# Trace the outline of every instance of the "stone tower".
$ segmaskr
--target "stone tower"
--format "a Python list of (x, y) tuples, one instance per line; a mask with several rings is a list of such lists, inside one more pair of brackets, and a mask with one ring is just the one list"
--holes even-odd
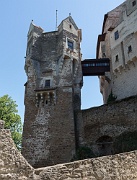
[(35, 25), (32, 22), (29, 29), (27, 43), (27, 48), (25, 64), (25, 69), (27, 76), (27, 81), (25, 84), (25, 116), (23, 132), (22, 153), (23, 155), (33, 167), (42, 167), (59, 163), (69, 162), (72, 158), (75, 152), (76, 144), (75, 132), (76, 128), (74, 116), (74, 111), (80, 109), (81, 103), (82, 70), (81, 69), (81, 54), (80, 50), (81, 34), (81, 30), (77, 26), (71, 16), (62, 21), (57, 31), (49, 32), (44, 32), (42, 28)]

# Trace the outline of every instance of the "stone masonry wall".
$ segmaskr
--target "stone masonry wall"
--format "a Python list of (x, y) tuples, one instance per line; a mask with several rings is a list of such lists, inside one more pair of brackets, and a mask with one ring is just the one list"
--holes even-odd
[(27, 44), (27, 51), (26, 55), (25, 68), (27, 76), (27, 82), (25, 85), (25, 115), (23, 132), (22, 149), (22, 154), (32, 166), (36, 168), (43, 167), (60, 163), (64, 163), (69, 162), (73, 157), (75, 153), (75, 132), (74, 113), (74, 109), (80, 109), (80, 98), (81, 90), (82, 72), (80, 68), (81, 64), (80, 46), (80, 42), (79, 31), (75, 24), (70, 16), (63, 21), (57, 31), (50, 32), (38, 34), (34, 38), (35, 30), (35, 25), (31, 24), (31, 28), (29, 32), (30, 39), (29, 37)]
[(70, 162), (75, 153), (75, 134), (74, 111), (76, 109), (80, 109), (80, 102), (82, 74), (81, 67), (80, 40), (79, 31), (71, 16), (63, 20), (57, 31), (42, 33), (40, 28), (40, 33), (35, 32), (35, 25), (31, 23), (31, 28), (29, 31), (29, 38), (27, 42), (27, 50), (25, 64), (25, 68), (27, 76), (27, 82), (25, 85), (25, 114), (22, 145), (22, 154), (32, 166), (36, 168), (54, 165), (54, 164)]
[[(111, 58), (112, 62), (112, 71), (113, 69), (112, 76), (113, 74), (112, 83), (112, 90), (113, 94), (117, 96), (117, 99), (121, 99), (135, 95), (137, 95), (137, 85), (136, 81), (137, 69), (137, 22), (137, 5), (133, 8), (131, 1), (127, 1), (127, 10), (125, 9), (124, 21), (123, 21), (111, 32), (110, 37)], [(119, 38), (115, 41), (115, 34), (116, 30), (119, 34)], [(117, 55), (118, 59), (116, 61), (116, 57)], [(130, 12), (130, 14), (127, 13)]]
[(85, 180), (105, 180), (109, 179), (118, 180), (137, 180), (137, 151), (110, 156), (106, 156), (93, 159), (88, 159), (65, 164), (61, 164), (54, 166), (47, 167), (38, 169), (33, 169), (22, 156), (18, 150), (16, 148), (10, 134), (9, 130), (7, 130), (3, 129), (4, 123), (3, 125), (3, 121), (0, 121), (0, 180), (68, 180), (66, 179), (71, 180), (71, 179), (78, 180), (84, 179)]
[[(80, 145), (81, 146), (85, 145), (93, 148), (94, 152), (97, 156), (100, 155), (98, 151), (99, 146), (97, 144), (99, 138), (104, 137), (109, 137), (112, 139), (112, 143), (114, 142), (116, 137), (117, 137), (121, 134), (126, 132), (130, 132), (137, 131), (137, 96), (136, 96), (118, 101), (114, 102), (116, 103), (104, 105), (99, 107), (96, 107), (84, 110), (78, 112), (77, 117), (77, 128), (78, 132), (77, 133), (79, 137)], [(109, 153), (112, 154), (114, 153)]]
[(9, 130), (5, 129), (3, 129), (4, 127), (4, 121), (1, 121), (0, 119), (0, 180), (26, 180), (35, 179), (36, 175), (34, 178), (34, 170), (27, 162), (16, 148), (14, 143), (12, 139), (11, 138), (11, 134)]
[(136, 95), (137, 93), (137, 83), (134, 82), (136, 82), (137, 68), (137, 58), (136, 61), (130, 63), (126, 68), (127, 69), (121, 69), (121, 70), (120, 74), (118, 71), (114, 79), (113, 90), (113, 94), (117, 96), (118, 99), (122, 99), (126, 97), (130, 97), (132, 95)]
[(94, 159), (90, 159), (64, 164), (38, 169), (35, 170), (35, 173), (40, 176), (41, 180), (72, 180), (70, 179), (79, 180), (83, 180), (81, 179), (88, 180), (137, 180), (137, 153), (136, 151), (134, 152), (120, 154), (112, 156), (106, 156)]
[[(133, 6), (133, 1), (129, 0), (124, 1), (122, 4), (106, 14), (104, 20), (102, 30), (103, 35), (105, 35), (105, 38), (103, 42), (105, 45), (105, 51), (101, 51), (99, 55), (102, 56), (103, 53), (105, 53), (106, 57), (110, 58), (110, 66), (111, 64), (109, 81), (101, 81), (100, 85), (101, 89), (101, 92), (103, 96), (104, 103), (106, 104), (109, 96), (111, 92), (116, 96), (118, 100), (135, 95), (137, 95), (137, 84), (135, 78), (136, 78), (137, 68), (137, 34), (137, 6), (136, 2)], [(101, 45), (102, 41), (100, 44), (100, 48), (102, 46)]]

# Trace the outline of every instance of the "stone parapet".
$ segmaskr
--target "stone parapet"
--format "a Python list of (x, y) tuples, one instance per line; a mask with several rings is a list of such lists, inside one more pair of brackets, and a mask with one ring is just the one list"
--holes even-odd
[(35, 179), (34, 174), (34, 170), (27, 162), (16, 148), (14, 143), (11, 137), (11, 135), (10, 130), (4, 129), (4, 121), (1, 121), (0, 119), (0, 180), (26, 180)]
[(88, 159), (65, 164), (61, 164), (54, 166), (43, 168), (37, 169), (36, 168), (35, 173), (40, 176), (39, 178), (43, 180), (72, 180), (70, 179), (79, 180), (83, 180), (81, 179), (88, 180), (111, 180), (109, 179), (118, 180), (137, 180), (137, 151), (133, 151), (133, 152), (126, 153), (109, 156), (106, 156), (93, 159)]
[(109, 179), (118, 180), (137, 180), (137, 151), (133, 151), (131, 152), (114, 155), (101, 157), (97, 158), (89, 159), (82, 160), (64, 164), (60, 164), (43, 168), (36, 169), (34, 170), (27, 162), (16, 148), (12, 139), (11, 140), (11, 135), (9, 130), (1, 129), (0, 134), (0, 180), (72, 180), (83, 180), (81, 179), (88, 180), (105, 180)]

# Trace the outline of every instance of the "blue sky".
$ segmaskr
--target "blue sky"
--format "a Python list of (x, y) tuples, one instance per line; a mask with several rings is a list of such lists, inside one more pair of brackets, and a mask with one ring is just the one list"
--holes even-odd
[[(42, 27), (46, 32), (55, 30), (56, 26), (56, 8), (58, 11), (58, 25), (64, 19), (71, 13), (71, 15), (79, 28), (82, 29), (82, 39), (81, 48), (83, 56), (83, 59), (88, 58), (96, 58), (96, 47), (97, 37), (101, 32), (104, 15), (105, 14), (119, 5), (125, 1), (121, 0), (113, 0), (115, 1), (107, 0), (98, 0), (94, 1), (90, 0), (68, 0), (70, 1), (62, 0), (0, 0), (0, 36), (1, 34), (0, 42), (1, 40), (0, 47), (0, 96), (7, 94), (12, 97), (13, 101), (14, 99), (18, 105), (19, 116), (20, 114), (23, 122), (24, 110), (24, 84), (26, 81), (26, 75), (24, 69), (25, 56), (26, 50), (27, 34), (28, 30), (31, 20), (33, 20), (35, 24)], [(85, 77), (84, 80), (84, 85), (82, 89), (82, 108), (87, 108), (100, 105), (102, 104), (102, 97), (99, 91), (99, 84), (98, 77)]]

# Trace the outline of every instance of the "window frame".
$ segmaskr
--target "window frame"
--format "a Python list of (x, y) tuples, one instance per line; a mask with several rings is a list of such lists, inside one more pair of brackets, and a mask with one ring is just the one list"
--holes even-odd
[(119, 30), (115, 31), (114, 36), (115, 40), (119, 39), (119, 32), (118, 31)]
[(119, 56), (118, 53), (115, 57), (115, 62), (119, 62)]
[(136, 4), (136, 0), (132, 1), (132, 6), (133, 8)]
[(69, 49), (73, 51), (74, 49), (74, 41), (73, 41), (69, 39), (67, 39), (67, 43), (68, 49)]
[(50, 79), (46, 79), (45, 82), (45, 88), (47, 88), (51, 87), (51, 80)]
[(128, 46), (128, 53), (131, 53), (132, 51), (132, 46), (130, 46), (132, 45)]

